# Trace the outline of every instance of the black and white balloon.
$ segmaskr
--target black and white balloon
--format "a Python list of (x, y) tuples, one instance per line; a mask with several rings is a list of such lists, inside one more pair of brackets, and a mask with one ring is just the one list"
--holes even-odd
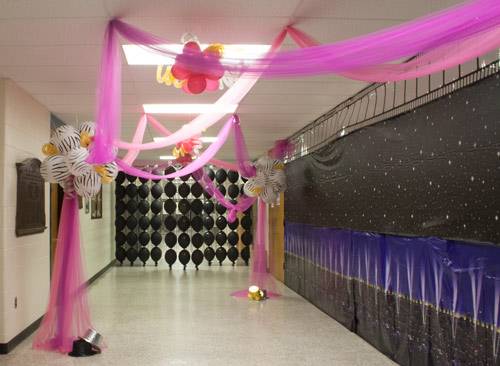
[(281, 192), (285, 191), (286, 187), (286, 177), (284, 171), (284, 164), (279, 160), (274, 160), (267, 157), (262, 157), (255, 162), (256, 172), (256, 176), (249, 179), (244, 185), (244, 193), (248, 196), (261, 198), (265, 203), (272, 204), (277, 201)]
[(96, 171), (92, 170), (84, 174), (76, 177), (73, 182), (76, 193), (85, 198), (90, 198), (98, 194), (101, 188), (101, 177)]

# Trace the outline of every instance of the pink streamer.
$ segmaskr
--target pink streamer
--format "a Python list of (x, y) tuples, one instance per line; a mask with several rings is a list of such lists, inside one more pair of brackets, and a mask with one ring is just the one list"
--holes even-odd
[(82, 264), (79, 234), (79, 224), (78, 201), (76, 194), (72, 197), (65, 194), (60, 219), (58, 237), (51, 283), (50, 298), (46, 313), (33, 341), (33, 348), (66, 353), (72, 350), (72, 343), (88, 329), (92, 327), (87, 298), (87, 289)]

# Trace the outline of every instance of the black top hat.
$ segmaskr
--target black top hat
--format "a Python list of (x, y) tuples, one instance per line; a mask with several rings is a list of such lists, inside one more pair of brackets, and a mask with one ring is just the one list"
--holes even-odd
[(96, 354), (100, 353), (100, 350), (92, 346), (92, 344), (82, 339), (78, 339), (73, 342), (73, 346), (72, 350), (69, 354), (69, 356), (76, 357), (85, 357), (92, 356)]

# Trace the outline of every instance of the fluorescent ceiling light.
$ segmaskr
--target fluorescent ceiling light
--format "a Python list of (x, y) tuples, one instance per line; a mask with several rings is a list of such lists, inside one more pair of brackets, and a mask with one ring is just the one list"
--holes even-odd
[[(203, 142), (206, 143), (211, 143), (216, 141), (217, 139), (217, 137), (213, 136), (203, 136), (199, 139)], [(153, 137), (153, 140), (156, 142), (160, 142), (165, 140), (167, 138), (165, 137)]]
[(234, 113), (238, 106), (238, 104), (170, 104), (143, 104), (143, 108), (145, 113), (157, 114), (192, 114), (215, 113)]
[(162, 160), (175, 160), (176, 158), (175, 156), (169, 155), (163, 155), (165, 156), (160, 156), (159, 159)]
[(199, 139), (203, 142), (206, 143), (211, 143), (217, 141), (217, 137), (215, 136), (203, 136)]
[[(224, 46), (224, 54), (223, 61), (226, 63), (238, 64), (244, 61), (248, 61), (245, 63), (251, 63), (251, 60), (263, 57), (270, 50), (270, 45), (260, 44), (229, 44)], [(128, 65), (173, 65), (175, 61), (175, 58), (157, 53), (140, 46), (132, 44), (127, 44), (122, 46)], [(156, 47), (178, 54), (178, 53), (182, 53), (183, 45), (181, 44), (163, 44)], [(202, 50), (209, 45), (207, 44), (200, 44)]]

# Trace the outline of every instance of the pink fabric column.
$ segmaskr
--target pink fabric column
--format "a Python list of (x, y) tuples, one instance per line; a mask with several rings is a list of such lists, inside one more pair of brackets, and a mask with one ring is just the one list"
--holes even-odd
[(66, 353), (72, 351), (72, 342), (88, 329), (92, 327), (87, 298), (87, 290), (82, 263), (79, 233), (79, 224), (78, 201), (76, 194), (72, 197), (65, 194), (60, 219), (58, 237), (52, 276), (49, 302), (46, 313), (33, 341), (33, 348), (38, 349)]
[[(271, 298), (281, 296), (276, 290), (276, 284), (274, 278), (267, 270), (267, 256), (265, 246), (267, 227), (268, 223), (267, 216), (267, 208), (265, 203), (259, 198), (258, 201), (258, 212), (256, 234), (256, 239), (254, 242), (254, 246), (252, 254), (252, 263), (251, 272), (249, 278), (249, 285), (256, 285), (262, 289), (267, 289), (267, 296)], [(230, 294), (235, 297), (247, 297), (248, 289), (237, 291)]]

